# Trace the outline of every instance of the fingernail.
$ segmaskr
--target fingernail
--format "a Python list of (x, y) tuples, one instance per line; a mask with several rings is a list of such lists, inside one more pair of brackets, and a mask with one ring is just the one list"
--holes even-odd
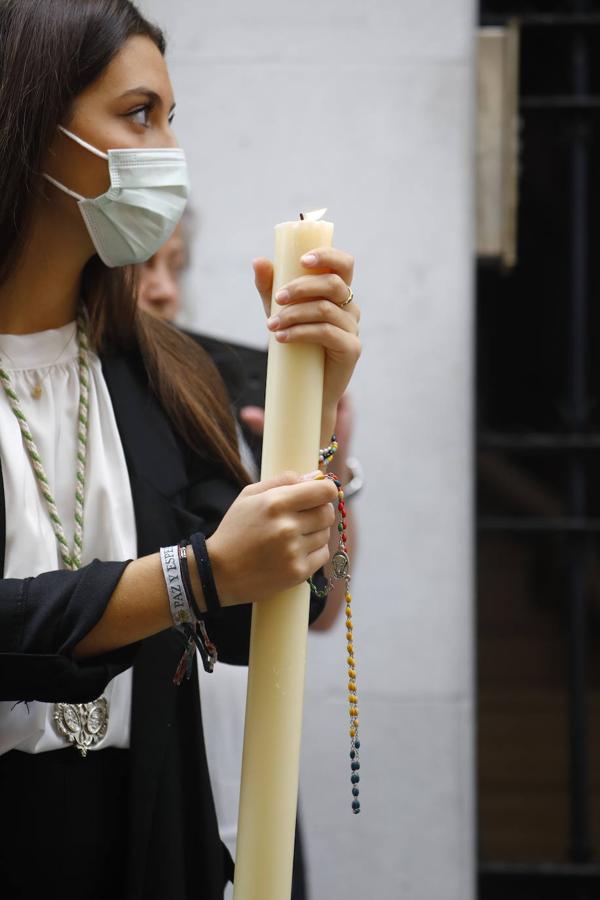
[(301, 476), (300, 481), (306, 481), (315, 480), (318, 476), (323, 474), (319, 470), (315, 470)]
[(302, 264), (308, 267), (316, 266), (318, 259), (316, 255), (312, 253), (308, 253), (301, 257)]
[(287, 340), (288, 335), (288, 331), (284, 330), (282, 331), (277, 331), (275, 334), (276, 339), (279, 341), (283, 342)]
[(283, 289), (278, 291), (275, 296), (275, 300), (279, 303), (283, 303), (289, 300), (289, 295), (290, 297), (288, 290)]
[(274, 331), (278, 329), (280, 324), (280, 316), (271, 316), (267, 321), (267, 326), (269, 329)]

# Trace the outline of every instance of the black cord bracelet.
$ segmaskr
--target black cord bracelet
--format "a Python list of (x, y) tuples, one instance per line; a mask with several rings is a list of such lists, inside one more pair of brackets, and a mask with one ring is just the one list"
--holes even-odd
[(222, 609), (215, 583), (204, 534), (199, 531), (191, 535), (190, 540), (203, 590), (208, 614), (214, 616), (222, 614)]
[(180, 568), (185, 591), (194, 616), (198, 620), (202, 619), (205, 614), (201, 611), (194, 593), (190, 576), (187, 554), (187, 548), (191, 543), (187, 540), (180, 541), (178, 553), (179, 555)]

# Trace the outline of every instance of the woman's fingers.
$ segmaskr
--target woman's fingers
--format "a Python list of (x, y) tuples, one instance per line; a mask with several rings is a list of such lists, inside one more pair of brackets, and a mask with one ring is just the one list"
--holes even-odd
[(265, 258), (258, 258), (253, 261), (253, 266), (255, 278), (255, 284), (261, 297), (266, 315), (270, 315), (273, 280), (273, 267), (271, 262)]
[(301, 534), (306, 536), (329, 529), (335, 524), (335, 513), (332, 503), (310, 510), (304, 510), (297, 514), (297, 525)]
[(269, 492), (268, 501), (272, 513), (277, 516), (282, 514), (313, 510), (318, 507), (337, 502), (337, 488), (331, 479), (327, 478), (314, 479), (306, 476), (308, 480), (294, 484), (276, 487)]
[(333, 273), (337, 273), (348, 286), (352, 283), (354, 268), (354, 258), (349, 254), (336, 248), (328, 247), (319, 247), (310, 251), (301, 258), (302, 265), (308, 270), (314, 269), (319, 270), (326, 270)]
[(336, 361), (350, 363), (354, 366), (360, 357), (361, 353), (361, 344), (358, 336), (329, 323), (321, 324), (299, 324), (283, 330), (277, 330), (274, 335), (279, 342), (288, 343), (317, 344), (325, 348)]
[(302, 324), (318, 324), (327, 323), (351, 334), (358, 335), (358, 322), (354, 315), (349, 315), (338, 306), (326, 299), (310, 300), (300, 303), (292, 304), (279, 311), (267, 320), (267, 326), (271, 332), (278, 332)]
[(250, 497), (260, 494), (264, 494), (267, 502), (274, 514), (298, 513), (302, 511), (311, 511), (326, 504), (336, 502), (337, 498), (337, 488), (330, 478), (316, 477), (322, 474), (317, 470), (303, 475), (290, 471), (286, 471), (277, 476), (248, 485), (241, 491), (241, 496)]
[(328, 547), (330, 536), (330, 529), (325, 529), (320, 531), (309, 534), (302, 537), (302, 550), (307, 556), (311, 553), (318, 550), (323, 547)]
[(326, 565), (330, 558), (330, 552), (328, 544), (323, 546), (308, 554), (306, 558), (307, 571), (312, 575), (324, 566)]
[(263, 407), (251, 406), (245, 406), (240, 411), (239, 415), (241, 420), (255, 435), (260, 436), (263, 434), (264, 430), (265, 412)]
[[(288, 283), (278, 291), (275, 297), (278, 304), (283, 306), (317, 298), (325, 298), (339, 307), (346, 303), (350, 295), (350, 289), (348, 285), (338, 274), (330, 273), (320, 275), (302, 276)], [(343, 309), (352, 314), (356, 315), (358, 310), (357, 305), (352, 302)]]
[(293, 471), (284, 471), (279, 475), (266, 479), (257, 482), (246, 486), (241, 493), (243, 495), (247, 497), (267, 492), (283, 486), (299, 484), (301, 477), (299, 474)]
[[(310, 275), (302, 276), (283, 286), (277, 296), (277, 302), (281, 304), (297, 302), (308, 298), (323, 297), (328, 299), (340, 306), (346, 302), (350, 296), (349, 286), (352, 282), (354, 270), (354, 259), (350, 254), (332, 247), (320, 247), (310, 251), (301, 258), (301, 263)], [(270, 315), (273, 283), (273, 265), (268, 259), (260, 257), (253, 261), (256, 286), (260, 294), (266, 313)], [(357, 316), (359, 311), (351, 310), (354, 304), (350, 303), (347, 310)]]

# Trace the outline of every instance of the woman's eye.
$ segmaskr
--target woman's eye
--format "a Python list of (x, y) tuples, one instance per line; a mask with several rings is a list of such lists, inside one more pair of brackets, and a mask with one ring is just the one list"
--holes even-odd
[(148, 106), (140, 107), (140, 108), (129, 113), (129, 116), (135, 123), (148, 128), (149, 124), (150, 107)]

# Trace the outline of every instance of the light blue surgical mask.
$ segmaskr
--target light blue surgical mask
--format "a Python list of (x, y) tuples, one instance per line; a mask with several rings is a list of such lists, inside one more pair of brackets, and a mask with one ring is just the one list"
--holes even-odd
[(172, 235), (184, 212), (189, 191), (188, 171), (184, 151), (179, 148), (110, 149), (104, 153), (63, 127), (58, 126), (65, 135), (95, 155), (108, 161), (110, 187), (107, 192), (95, 198), (85, 198), (45, 173), (44, 177), (62, 191), (77, 200), (81, 213), (98, 254), (107, 267), (115, 267), (144, 262), (154, 255)]

